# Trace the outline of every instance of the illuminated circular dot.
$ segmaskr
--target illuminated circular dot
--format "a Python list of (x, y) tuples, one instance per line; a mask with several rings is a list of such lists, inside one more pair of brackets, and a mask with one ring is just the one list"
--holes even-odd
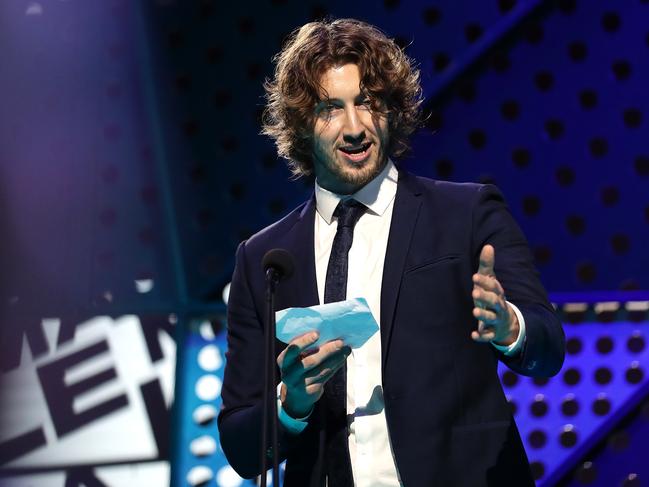
[(186, 479), (190, 486), (197, 486), (209, 482), (213, 477), (213, 471), (209, 468), (205, 466), (200, 465), (192, 468), (188, 473)]
[(537, 394), (534, 399), (530, 407), (530, 410), (533, 415), (537, 417), (541, 417), (547, 414), (548, 410), (548, 405), (543, 394)]
[(191, 441), (189, 448), (192, 454), (198, 457), (202, 457), (210, 455), (215, 452), (217, 447), (215, 439), (211, 436), (207, 435), (203, 435)]
[(25, 15), (29, 16), (38, 15), (42, 15), (43, 13), (43, 8), (41, 4), (37, 2), (31, 2), (25, 11)]
[(198, 398), (205, 401), (211, 401), (216, 399), (220, 394), (222, 383), (220, 378), (214, 375), (204, 375), (196, 381), (195, 392)]
[(222, 367), (223, 363), (222, 355), (220, 351), (216, 345), (206, 345), (199, 351), (197, 360), (199, 365), (203, 370), (208, 371), (214, 371)]
[(222, 487), (238, 487), (242, 485), (244, 480), (245, 479), (241, 478), (231, 466), (228, 465), (223, 467), (218, 471), (216, 476), (217, 484)]
[(605, 394), (599, 394), (596, 400), (593, 402), (592, 409), (595, 414), (599, 416), (603, 416), (609, 413), (611, 408), (611, 404)]
[(214, 406), (205, 404), (196, 408), (192, 414), (192, 418), (195, 423), (201, 425), (206, 425), (212, 422), (217, 416), (218, 412)]
[(566, 396), (563, 401), (561, 405), (561, 409), (562, 413), (566, 416), (575, 416), (579, 411), (579, 404), (574, 395), (571, 393)]
[(215, 339), (215, 335), (214, 330), (210, 321), (205, 320), (200, 323), (199, 328), (199, 332), (202, 338), (206, 341), (211, 341)]
[(621, 482), (621, 487), (639, 487), (642, 485), (640, 479), (640, 477), (635, 473), (629, 473), (622, 483)]
[(645, 340), (640, 331), (639, 330), (635, 330), (632, 335), (627, 342), (627, 347), (630, 352), (635, 353), (639, 353), (643, 351), (645, 347)]
[(635, 360), (627, 370), (625, 376), (628, 383), (636, 384), (642, 381), (644, 374), (643, 370), (640, 367), (639, 363)]
[(593, 483), (597, 478), (597, 472), (592, 462), (586, 461), (577, 469), (576, 473), (576, 477), (579, 483), (585, 485)]
[(560, 435), (559, 441), (562, 446), (569, 448), (573, 447), (577, 442), (577, 434), (572, 424), (567, 424), (569, 425), (565, 425)]

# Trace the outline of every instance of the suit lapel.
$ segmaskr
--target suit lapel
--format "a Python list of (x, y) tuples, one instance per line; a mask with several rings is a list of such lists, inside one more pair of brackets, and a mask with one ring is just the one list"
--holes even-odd
[(411, 243), (421, 204), (420, 192), (415, 178), (400, 170), (396, 196), (392, 215), (383, 273), (381, 292), (381, 322), (380, 326), (382, 355), (382, 370), (384, 369), (389, 349), (389, 344), (393, 327), (394, 315), (407, 256)]
[(288, 307), (306, 307), (319, 304), (315, 268), (314, 239), (315, 200), (312, 196), (304, 206), (292, 228), (287, 232), (282, 240), (282, 246), (295, 257), (295, 273), (289, 278), (278, 286), (278, 292), (276, 300), (276, 309), (282, 309)]

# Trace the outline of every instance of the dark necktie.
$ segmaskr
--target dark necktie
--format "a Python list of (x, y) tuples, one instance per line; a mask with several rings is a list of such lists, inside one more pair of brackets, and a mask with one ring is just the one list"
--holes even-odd
[[(328, 478), (328, 487), (353, 487), (353, 478), (348, 446), (348, 427), (346, 407), (346, 366), (342, 366), (325, 385), (324, 397), (326, 408), (326, 470)], [(324, 303), (342, 301), (346, 299), (348, 268), (348, 254), (352, 244), (354, 227), (367, 208), (353, 199), (339, 202), (334, 214), (338, 221), (337, 231), (333, 243), (327, 269), (324, 297)]]

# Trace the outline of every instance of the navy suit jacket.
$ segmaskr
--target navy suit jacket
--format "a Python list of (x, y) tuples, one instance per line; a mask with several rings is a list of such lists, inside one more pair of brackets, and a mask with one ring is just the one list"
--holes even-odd
[[(515, 371), (529, 376), (550, 376), (558, 373), (564, 358), (564, 333), (539, 279), (525, 238), (511, 216), (499, 190), (490, 185), (448, 183), (418, 177), (400, 171), (385, 260), (381, 292), (382, 385), (389, 436), (402, 484), (408, 487), (533, 485), (526, 455), (497, 374), (497, 363), (500, 359)], [(296, 272), (279, 286), (276, 302), (277, 309), (318, 305), (314, 252), (314, 197), (280, 220), (239, 245), (228, 305), (228, 353), (222, 392), (223, 406), (218, 422), (223, 450), (232, 466), (244, 477), (259, 475), (259, 450), (262, 413), (264, 282), (261, 261), (265, 252), (273, 248), (285, 248), (295, 256)], [(495, 272), (506, 293), (506, 298), (520, 309), (526, 322), (526, 339), (520, 354), (513, 358), (504, 356), (490, 345), (475, 343), (469, 336), (478, 325), (472, 314), (472, 275), (477, 270), (480, 251), (487, 242), (495, 247)], [(280, 427), (280, 456), (287, 459), (285, 486), (323, 486), (323, 409), (318, 401), (304, 431), (296, 436)], [(277, 355), (286, 345), (276, 342)]]

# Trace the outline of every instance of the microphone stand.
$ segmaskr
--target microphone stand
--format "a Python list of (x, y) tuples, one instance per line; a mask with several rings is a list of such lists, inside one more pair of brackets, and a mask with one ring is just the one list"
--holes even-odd
[[(279, 487), (278, 448), (278, 418), (276, 394), (277, 373), (275, 359), (274, 346), (276, 331), (276, 324), (274, 308), (275, 292), (280, 279), (280, 274), (272, 266), (266, 270), (266, 307), (267, 317), (265, 331), (265, 342), (264, 379), (262, 429), (261, 454), (261, 487), (267, 487), (267, 466), (268, 458), (271, 457), (273, 470), (272, 479), (272, 487)], [(270, 447), (267, 453), (269, 425), (271, 441)], [(272, 415), (269, 422), (268, 414)]]

